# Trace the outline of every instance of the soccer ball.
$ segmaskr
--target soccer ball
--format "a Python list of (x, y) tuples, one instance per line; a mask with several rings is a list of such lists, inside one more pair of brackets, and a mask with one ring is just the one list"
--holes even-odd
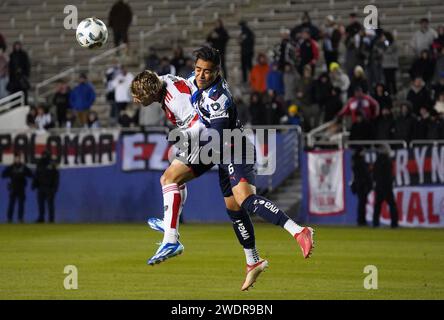
[(99, 19), (95, 17), (91, 17), (83, 20), (79, 23), (76, 32), (76, 38), (79, 44), (83, 47), (90, 48), (88, 49), (98, 48), (102, 47), (107, 41), (108, 37), (108, 31), (106, 26), (104, 22)]

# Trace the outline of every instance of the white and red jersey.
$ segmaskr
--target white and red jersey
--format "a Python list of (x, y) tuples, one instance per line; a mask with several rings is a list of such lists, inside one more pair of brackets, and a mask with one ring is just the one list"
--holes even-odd
[(199, 122), (199, 117), (191, 103), (191, 90), (187, 81), (182, 78), (168, 74), (168, 75), (159, 76), (166, 86), (166, 91), (162, 107), (168, 120), (174, 125), (181, 129), (187, 129), (191, 127), (196, 123)]

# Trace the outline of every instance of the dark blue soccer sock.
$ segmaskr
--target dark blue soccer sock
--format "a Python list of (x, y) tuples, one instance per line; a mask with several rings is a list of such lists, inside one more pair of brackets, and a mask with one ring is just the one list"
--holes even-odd
[(240, 243), (244, 249), (251, 249), (255, 248), (255, 241), (254, 228), (250, 218), (249, 214), (243, 210), (238, 211), (234, 211), (227, 209), (228, 214), (233, 223), (233, 228), (236, 235)]
[(283, 227), (290, 218), (282, 211), (272, 202), (266, 198), (255, 194), (252, 194), (245, 199), (241, 206), (244, 210), (250, 214), (256, 213), (265, 220), (274, 224)]

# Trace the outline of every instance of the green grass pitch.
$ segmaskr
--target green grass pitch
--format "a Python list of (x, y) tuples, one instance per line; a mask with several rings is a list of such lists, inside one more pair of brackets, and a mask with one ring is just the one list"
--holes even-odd
[[(297, 244), (286, 232), (276, 226), (260, 223), (256, 223), (256, 237), (261, 256), (269, 260), (270, 266), (260, 277), (254, 288), (247, 292), (241, 292), (240, 288), (244, 279), (245, 261), (243, 250), (238, 243), (230, 224), (185, 224), (180, 228), (181, 239), (185, 247), (183, 254), (154, 267), (146, 265), (146, 261), (157, 248), (156, 242), (160, 241), (161, 235), (142, 224), (17, 225), (0, 225), (0, 299), (218, 299), (277, 299), (281, 300), (320, 299), (444, 299), (444, 234), (443, 230), (403, 229), (395, 230), (334, 227), (315, 227), (315, 249), (312, 258), (304, 260)], [(78, 272), (78, 290), (65, 290), (63, 283), (66, 276), (63, 271), (66, 265), (76, 265)], [(378, 290), (368, 290), (364, 288), (364, 268), (368, 265), (375, 265), (378, 271)]]

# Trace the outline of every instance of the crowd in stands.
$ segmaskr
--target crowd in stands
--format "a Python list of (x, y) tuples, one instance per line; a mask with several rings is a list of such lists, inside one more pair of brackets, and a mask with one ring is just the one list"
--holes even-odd
[[(240, 35), (237, 40), (240, 47), (242, 81), (247, 89), (240, 94), (236, 87), (233, 91), (241, 119), (246, 123), (255, 125), (300, 124), (305, 132), (332, 120), (335, 124), (345, 117), (350, 118), (351, 139), (399, 139), (409, 141), (413, 139), (444, 139), (444, 25), (438, 27), (436, 31), (430, 27), (428, 19), (421, 19), (419, 29), (412, 36), (410, 43), (411, 49), (415, 54), (408, 72), (410, 79), (410, 88), (398, 83), (401, 76), (398, 47), (395, 36), (388, 30), (381, 28), (375, 30), (365, 29), (355, 14), (350, 14), (347, 26), (340, 23), (331, 15), (327, 16), (322, 27), (313, 24), (308, 13), (304, 12), (300, 24), (290, 29), (280, 29), (281, 40), (267, 52), (256, 52), (256, 62), (253, 63), (255, 52), (255, 34), (244, 20), (239, 23)], [(182, 48), (177, 47), (171, 58), (158, 56), (154, 47), (145, 58), (145, 67), (161, 74), (171, 73), (186, 77), (193, 69), (193, 60), (184, 54)], [(226, 45), (230, 37), (220, 18), (206, 38), (207, 43), (226, 55)], [(225, 77), (229, 79), (223, 58), (222, 71)], [(405, 125), (416, 130), (406, 130)], [(247, 100), (245, 92), (250, 96)]]
[[(233, 90), (240, 117), (247, 124), (260, 125), (299, 124), (305, 132), (329, 121), (338, 122), (345, 117), (351, 118), (350, 139), (444, 139), (444, 25), (438, 26), (437, 31), (432, 28), (426, 18), (421, 19), (419, 29), (412, 34), (410, 45), (413, 58), (408, 73), (411, 83), (408, 89), (398, 81), (400, 77), (399, 50), (395, 36), (381, 25), (375, 30), (364, 28), (355, 13), (350, 14), (348, 24), (343, 24), (330, 15), (326, 17), (323, 24), (319, 26), (312, 22), (308, 12), (304, 12), (300, 23), (292, 28), (280, 30), (281, 40), (267, 52), (255, 52), (255, 34), (245, 21), (240, 21), (237, 42), (240, 48), (240, 64), (242, 86)], [(60, 82), (49, 107), (33, 110), (28, 118), (30, 125), (42, 128), (54, 126), (61, 127), (72, 126), (89, 127), (98, 125), (96, 114), (90, 110), (96, 98), (93, 86), (87, 80), (85, 75), (81, 75), (77, 86), (71, 90), (66, 83)], [(105, 73), (106, 99), (110, 106), (110, 124), (131, 127), (142, 125), (165, 125), (165, 120), (160, 111), (140, 109), (132, 104), (129, 87), (134, 75), (116, 61)], [(3, 51), (7, 47), (4, 39), (0, 35), (0, 98), (8, 91), (13, 92), (29, 85), (30, 64), (26, 53), (17, 41), (8, 61)], [(145, 68), (156, 71), (160, 75), (170, 74), (186, 77), (193, 71), (193, 58), (180, 47), (174, 48), (170, 57), (159, 55), (155, 47), (151, 47), (144, 59)], [(229, 79), (225, 61), (227, 43), (232, 38), (219, 18), (214, 27), (202, 40), (219, 50), (222, 56), (222, 74)], [(44, 116), (51, 107), (55, 112), (55, 116)], [(127, 43), (127, 36), (121, 35), (122, 40)]]

